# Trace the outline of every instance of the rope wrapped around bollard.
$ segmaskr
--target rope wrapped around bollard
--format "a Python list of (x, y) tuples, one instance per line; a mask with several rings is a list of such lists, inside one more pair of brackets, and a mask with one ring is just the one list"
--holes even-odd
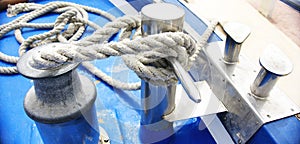
[[(61, 47), (49, 48), (49, 50), (41, 51), (33, 56), (30, 65), (37, 69), (50, 69), (57, 68), (63, 65), (83, 62), (82, 65), (101, 79), (114, 87), (127, 90), (134, 90), (140, 88), (140, 83), (123, 83), (108, 76), (90, 63), (85, 61), (108, 58), (110, 56), (121, 56), (127, 66), (137, 74), (142, 79), (148, 82), (158, 85), (168, 85), (177, 82), (176, 76), (166, 60), (168, 58), (176, 58), (185, 69), (188, 70), (199, 53), (200, 49), (206, 46), (208, 38), (212, 33), (218, 23), (215, 21), (210, 24), (202, 36), (202, 39), (197, 43), (187, 34), (179, 32), (172, 32), (154, 35), (142, 38), (140, 33), (141, 25), (139, 16), (124, 16), (116, 19), (110, 14), (94, 8), (66, 2), (51, 2), (45, 5), (29, 3), (25, 3), (9, 6), (8, 11), (9, 16), (15, 15), (21, 12), (29, 12), (9, 23), (0, 26), (0, 38), (13, 29), (15, 32), (16, 39), (21, 43), (19, 50), (20, 57), (25, 53), (27, 49), (46, 44), (56, 42), (68, 43), (68, 47)], [(44, 24), (38, 23), (29, 23), (29, 21), (50, 12), (62, 13), (57, 18), (55, 23), (48, 23)], [(21, 34), (21, 28), (28, 27), (43, 29), (48, 28), (52, 28), (51, 30), (42, 34), (31, 36), (25, 40)], [(88, 16), (87, 11), (98, 14), (112, 21), (107, 23), (103, 28), (88, 20)], [(5, 62), (16, 63), (19, 57), (9, 56), (0, 52), (0, 59)], [(96, 29), (93, 34), (77, 41), (85, 30), (86, 24)], [(16, 67), (0, 67), (0, 73), (5, 74), (17, 73)], [(108, 42), (109, 38), (121, 31), (120, 42)], [(68, 25), (67, 29), (63, 28)], [(135, 28), (135, 32), (131, 31)]]

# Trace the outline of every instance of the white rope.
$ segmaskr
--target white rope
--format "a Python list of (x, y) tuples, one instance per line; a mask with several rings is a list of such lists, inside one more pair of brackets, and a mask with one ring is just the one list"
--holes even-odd
[[(33, 57), (33, 61), (31, 66), (37, 69), (49, 69), (57, 67), (67, 63), (76, 63), (86, 61), (91, 61), (97, 59), (102, 59), (106, 58), (110, 56), (120, 56), (126, 54), (131, 54), (138, 55), (143, 63), (151, 63), (158, 60), (163, 58), (174, 57), (178, 59), (182, 63), (186, 63), (187, 59), (186, 51), (194, 51), (196, 45), (194, 41), (187, 35), (178, 31), (177, 33), (164, 33), (150, 36), (143, 38), (136, 39), (131, 41), (127, 39), (119, 42), (113, 42), (102, 44), (95, 44), (87, 46), (83, 46), (69, 45), (69, 47), (57, 47), (42, 51)], [(43, 59), (44, 61), (40, 60)], [(180, 53), (180, 55), (177, 54)]]
[[(28, 48), (36, 47), (36, 46), (58, 41), (58, 37), (60, 36), (56, 34), (62, 32), (60, 28), (66, 24), (58, 22), (66, 22), (66, 20), (57, 20), (55, 24), (30, 24), (27, 22), (50, 12), (56, 12), (66, 14), (65, 12), (69, 13), (70, 7), (74, 10), (81, 11), (82, 15), (75, 15), (78, 17), (70, 17), (72, 18), (70, 22), (74, 23), (78, 28), (72, 31), (77, 32), (69, 35), (75, 35), (69, 40), (77, 40), (82, 34), (84, 32), (86, 23), (81, 23), (86, 21), (88, 25), (94, 25), (98, 30), (99, 26), (97, 26), (87, 19), (87, 15), (86, 11), (92, 12), (104, 17), (110, 20), (114, 20), (115, 18), (114, 16), (104, 11), (95, 8), (89, 7), (67, 2), (51, 2), (45, 5), (41, 5), (32, 3), (22, 3), (14, 5), (9, 5), (7, 12), (7, 16), (14, 16), (21, 12), (33, 11), (19, 17), (12, 21), (6, 24), (0, 25), (0, 38), (7, 33), (12, 30), (16, 28), (30, 27), (35, 28), (48, 28), (53, 25), (52, 31), (30, 37), (24, 41), (24, 39), (21, 35), (21, 30), (17, 28), (15, 34), (17, 39), (21, 44), (19, 51), (20, 57), (26, 50)], [(5, 62), (12, 63), (16, 63), (19, 57), (11, 56), (7, 55), (1, 52), (0, 53), (0, 59)], [(17, 73), (17, 69), (14, 65), (13, 67), (0, 67), (0, 73), (5, 74)], [(70, 24), (68, 28), (73, 25)], [(64, 33), (60, 34), (63, 35)], [(80, 27), (77, 26), (80, 25)]]
[[(117, 88), (129, 90), (134, 90), (140, 87), (140, 83), (134, 83), (130, 84), (121, 82), (108, 76), (91, 64), (86, 62), (97, 59), (103, 59), (112, 56), (121, 56), (127, 66), (134, 71), (141, 78), (154, 84), (162, 85), (166, 85), (177, 82), (177, 80), (171, 68), (166, 60), (171, 57), (176, 59), (180, 62), (182, 66), (188, 70), (192, 63), (198, 55), (201, 48), (205, 46), (209, 37), (217, 24), (217, 22), (213, 22), (204, 33), (198, 45), (196, 45), (195, 41), (186, 34), (178, 32), (176, 33), (166, 33), (150, 36), (143, 38), (141, 36), (140, 18), (137, 16), (127, 16), (116, 19), (111, 15), (98, 9), (88, 7), (66, 2), (52, 2), (45, 5), (30, 3), (18, 4), (13, 6), (9, 6), (8, 15), (13, 16), (21, 12), (29, 12), (9, 23), (0, 26), (0, 38), (11, 30), (15, 30), (16, 39), (21, 43), (19, 50), (19, 56), (23, 55), (26, 51), (26, 49), (37, 46), (53, 42), (59, 42), (70, 43), (69, 47), (57, 47), (46, 50), (33, 56), (32, 61), (30, 61), (31, 66), (38, 69), (49, 69), (58, 67), (65, 64), (81, 62), (84, 67), (107, 83)], [(60, 13), (55, 22), (42, 24), (28, 23), (30, 20), (50, 12)], [(102, 28), (88, 20), (88, 15), (86, 11), (93, 12), (113, 21), (108, 23)], [(22, 36), (21, 28), (28, 27), (43, 29), (52, 28), (51, 30), (42, 34), (35, 35), (30, 37), (25, 40)], [(77, 41), (85, 30), (85, 24), (97, 29), (93, 34), (78, 41)], [(0, 59), (5, 62), (16, 63), (19, 57), (9, 56), (0, 52)], [(8, 74), (17, 72), (16, 67), (0, 67), (0, 73)], [(118, 42), (113, 42), (107, 43), (108, 39), (120, 31), (122, 32)], [(132, 29), (136, 29), (136, 33), (132, 34)], [(128, 39), (132, 35), (133, 40)], [(64, 29), (68, 25), (67, 30)]]
[(106, 82), (108, 84), (115, 87), (116, 88), (126, 90), (138, 90), (140, 87), (140, 82), (132, 83), (126, 83), (116, 80), (109, 76), (105, 74), (105, 73), (98, 69), (92, 64), (88, 62), (83, 62), (82, 65), (83, 66), (89, 71), (99, 78), (100, 78)]

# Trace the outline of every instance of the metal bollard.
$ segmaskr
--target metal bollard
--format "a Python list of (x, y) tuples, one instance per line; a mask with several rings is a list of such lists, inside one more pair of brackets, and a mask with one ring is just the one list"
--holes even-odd
[(222, 25), (222, 26), (224, 30), (227, 35), (226, 42), (225, 41), (224, 59), (225, 63), (232, 64), (234, 64), (238, 62), (239, 60), (239, 55), (241, 48), (242, 44), (250, 34), (250, 29), (248, 26), (238, 23), (233, 22), (229, 22)]
[[(155, 86), (142, 80), (142, 104), (145, 108), (141, 114), (141, 127), (140, 136), (141, 142), (146, 143), (165, 142), (169, 143), (172, 141), (174, 132), (173, 127), (173, 123), (167, 121), (163, 119), (163, 115), (167, 115), (173, 111), (175, 107), (175, 99), (176, 85), (162, 86)], [(174, 5), (166, 3), (157, 3), (155, 4), (150, 4), (143, 7), (141, 11), (142, 17), (142, 32), (143, 36), (155, 34), (172, 31), (182, 31), (184, 19), (184, 11), (180, 8)]]
[(24, 108), (27, 115), (34, 120), (42, 139), (45, 144), (75, 143), (99, 143), (99, 128), (94, 104), (96, 97), (96, 89), (92, 81), (81, 75), (79, 75), (75, 69), (78, 64), (65, 65), (55, 69), (47, 70), (39, 70), (30, 66), (31, 59), (33, 55), (43, 50), (58, 46), (63, 46), (68, 44), (57, 43), (53, 43), (38, 47), (29, 51), (23, 56), (20, 59), (17, 64), (17, 68), (22, 75), (33, 80), (34, 85), (28, 92), (24, 100)]
[[(173, 126), (173, 122), (168, 122), (162, 118), (164, 117), (162, 116), (170, 114), (174, 110), (175, 106), (175, 100), (176, 84), (167, 86), (155, 86), (142, 80), (142, 105), (145, 107), (141, 115), (141, 129), (140, 136), (143, 143), (165, 142), (170, 143), (172, 139), (174, 133)], [(180, 8), (175, 5), (167, 3), (157, 3), (155, 4), (150, 4), (143, 7), (141, 11), (142, 17), (142, 32), (143, 36), (167, 32), (183, 31), (184, 17), (185, 13), (183, 9)], [(200, 93), (189, 74), (184, 70), (177, 60), (173, 59), (169, 59), (170, 64), (171, 63), (177, 77), (181, 82), (189, 97), (195, 102), (199, 103), (201, 100)]]
[(293, 66), (291, 62), (289, 60), (276, 46), (272, 45), (265, 50), (263, 54), (260, 58), (260, 64), (262, 67), (256, 78), (250, 88), (252, 93), (258, 98), (263, 99), (267, 98), (280, 76), (284, 76), (287, 75), (292, 72)]

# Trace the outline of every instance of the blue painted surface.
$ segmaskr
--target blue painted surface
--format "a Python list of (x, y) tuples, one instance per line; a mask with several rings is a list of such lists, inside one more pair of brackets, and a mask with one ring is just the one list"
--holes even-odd
[[(140, 91), (126, 91), (115, 89), (98, 79), (80, 66), (78, 69), (79, 73), (88, 77), (95, 82), (97, 89), (97, 94), (96, 107), (99, 124), (106, 130), (110, 137), (111, 143), (140, 143), (139, 136), (140, 120), (141, 104)], [(18, 74), (14, 75), (0, 75), (0, 143), (9, 144), (13, 143), (20, 144), (32, 144), (43, 143), (40, 134), (37, 130), (37, 126), (25, 113), (23, 107), (23, 100), (26, 93), (33, 84), (30, 80), (25, 78)], [(202, 129), (199, 129), (199, 125), (202, 121), (198, 118), (194, 118), (188, 120), (177, 122), (174, 127), (175, 131), (175, 140), (171, 143), (215, 143), (213, 139), (206, 128)], [(95, 61), (93, 63), (106, 73), (118, 79), (128, 82), (137, 82), (141, 80), (131, 71), (127, 69), (119, 58), (115, 57), (112, 57), (107, 59)], [(0, 39), (0, 51), (8, 54), (17, 56), (17, 53), (19, 45), (15, 39), (12, 32), (11, 32)], [(94, 7), (96, 7), (109, 12), (116, 16), (120, 16), (123, 14), (108, 1), (88, 1), (66, 0), (67, 1)], [(189, 20), (193, 20), (192, 26), (196, 26), (201, 35), (205, 29), (205, 25), (191, 14), (188, 14), (194, 18), (189, 18)], [(54, 22), (54, 18), (58, 15), (54, 14), (50, 14), (32, 21), (35, 22)], [(32, 35), (44, 32), (46, 32), (41, 30), (37, 31), (29, 28), (22, 29), (25, 39)], [(91, 13), (90, 19), (102, 26), (107, 22), (107, 20)], [(0, 24), (6, 23), (14, 19), (5, 17), (5, 12), (0, 12)], [(140, 1), (134, 5), (137, 9), (152, 1)], [(87, 32), (83, 35), (83, 37), (92, 33), (92, 31), (89, 27)], [(11, 64), (0, 62), (0, 66), (11, 66)], [(35, 1), (43, 4), (51, 1), (44, 0), (42, 1)]]
[[(83, 68), (79, 66), (78, 71), (91, 79), (95, 82), (97, 89), (97, 96), (96, 105), (98, 120), (99, 124), (106, 130), (110, 137), (111, 143), (140, 143), (139, 136), (140, 120), (141, 104), (140, 91), (124, 91), (119, 89), (115, 89), (98, 79)], [(26, 93), (33, 84), (30, 80), (25, 78), (18, 74), (14, 75), (0, 75), (0, 144), (35, 144), (42, 143), (40, 135), (35, 124), (25, 113), (23, 109), (23, 100)], [(258, 132), (248, 143), (287, 143), (296, 144), (300, 143), (299, 137), (300, 131), (300, 125), (298, 120), (294, 117), (290, 117), (285, 119), (270, 123), (263, 126)], [(184, 121), (179, 121), (174, 124), (175, 138), (171, 143), (181, 144), (182, 143), (189, 143), (194, 144), (202, 143), (206, 144), (215, 143), (212, 137), (199, 118), (194, 118)], [(131, 71), (127, 69), (119, 58), (115, 57), (92, 62), (109, 75), (127, 82), (136, 82), (141, 80)], [(0, 51), (8, 54), (17, 56), (17, 50), (19, 46), (11, 32), (0, 39)], [(95, 7), (108, 11), (116, 16), (120, 16), (123, 14), (110, 3), (106, 1), (86, 1), (68, 0), (68, 1)], [(206, 25), (191, 13), (187, 10), (186, 20), (200, 35), (204, 32)], [(108, 21), (91, 13), (90, 19), (100, 25), (103, 25)], [(54, 22), (55, 14), (51, 14), (33, 21), (36, 22), (40, 21), (47, 22)], [(43, 32), (27, 28), (22, 30), (26, 39), (29, 36)], [(133, 3), (135, 8), (139, 10), (143, 5), (152, 1), (135, 1), (127, 0)], [(0, 12), (0, 25), (15, 19), (5, 17), (5, 12)], [(212, 41), (219, 40), (215, 34), (209, 39)], [(167, 0), (165, 1), (181, 5), (175, 0)], [(92, 30), (90, 28), (83, 37), (91, 34)], [(0, 66), (12, 66), (9, 64), (0, 62)], [(39, 3), (46, 3), (50, 1), (35, 1)]]
[(291, 116), (291, 117), (286, 118), (269, 123), (266, 124), (262, 127), (259, 130), (249, 141), (249, 144), (259, 144), (257, 143), (266, 144), (300, 144), (300, 120), (298, 120), (295, 116)]
[(97, 144), (99, 140), (99, 133), (97, 128), (97, 130), (92, 127), (90, 123), (89, 124), (85, 118), (86, 117), (81, 116), (81, 117), (71, 121), (63, 123), (55, 124), (47, 124), (36, 122), (35, 122), (38, 129), (39, 129), (39, 133), (43, 140), (43, 144), (57, 144), (68, 143), (72, 143)]

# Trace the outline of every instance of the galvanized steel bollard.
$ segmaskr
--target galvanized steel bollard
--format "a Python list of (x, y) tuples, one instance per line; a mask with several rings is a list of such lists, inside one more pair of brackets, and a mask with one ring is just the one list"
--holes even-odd
[(30, 66), (31, 58), (34, 54), (46, 49), (52, 48), (58, 45), (63, 46), (68, 44), (53, 43), (38, 47), (32, 50), (28, 51), (25, 55), (21, 57), (17, 64), (17, 68), (22, 75), (33, 80), (34, 86), (27, 92), (24, 102), (24, 108), (27, 115), (34, 120), (44, 143), (46, 144), (61, 143), (99, 143), (99, 128), (94, 104), (96, 97), (96, 89), (92, 81), (81, 75), (79, 75), (75, 69), (78, 64), (65, 65), (55, 69), (47, 70), (39, 70)]
[[(163, 115), (167, 115), (173, 111), (175, 107), (175, 99), (176, 85), (162, 86), (156, 86), (146, 82), (142, 80), (142, 94), (141, 92), (142, 100), (142, 105), (144, 109), (141, 114), (141, 125), (140, 136), (141, 142), (146, 143), (164, 142), (168, 143), (172, 142), (174, 132), (173, 127), (173, 123), (167, 121), (163, 119)], [(142, 17), (142, 32), (143, 36), (155, 34), (172, 31), (182, 31), (184, 19), (184, 11), (176, 6), (171, 4), (163, 3), (157, 3), (155, 4), (150, 4), (143, 7), (141, 11)], [(164, 13), (160, 13), (163, 11)]]
[(222, 26), (227, 35), (225, 46), (224, 57), (224, 61), (229, 64), (234, 64), (238, 62), (239, 60), (239, 54), (241, 49), (242, 43), (246, 40), (250, 33), (250, 29), (248, 26), (238, 23), (233, 22), (229, 22), (222, 25)]
[[(141, 141), (144, 143), (165, 142), (170, 143), (172, 140), (172, 136), (174, 133), (173, 127), (173, 123), (167, 121), (163, 119), (163, 116), (170, 114), (174, 110), (175, 106), (175, 100), (176, 84), (167, 86), (155, 86), (142, 80), (142, 105), (145, 107), (141, 115), (141, 133), (140, 131)], [(150, 4), (143, 7), (141, 11), (142, 17), (142, 32), (143, 36), (144, 36), (166, 32), (174, 32), (183, 30), (184, 19), (185, 11), (175, 5), (167, 3), (157, 3), (155, 4)], [(200, 93), (194, 83), (190, 76), (175, 59), (169, 59), (169, 61), (172, 65), (175, 71), (176, 76), (181, 80), (183, 86), (187, 92), (188, 96), (195, 102), (199, 103), (201, 100)]]
[(260, 64), (262, 67), (256, 78), (251, 86), (251, 90), (254, 95), (258, 98), (264, 99), (268, 97), (270, 93), (280, 76), (284, 76), (287, 75), (292, 72), (293, 66), (288, 57), (283, 54), (276, 46), (272, 45), (270, 45), (264, 52), (262, 56), (260, 58)]

